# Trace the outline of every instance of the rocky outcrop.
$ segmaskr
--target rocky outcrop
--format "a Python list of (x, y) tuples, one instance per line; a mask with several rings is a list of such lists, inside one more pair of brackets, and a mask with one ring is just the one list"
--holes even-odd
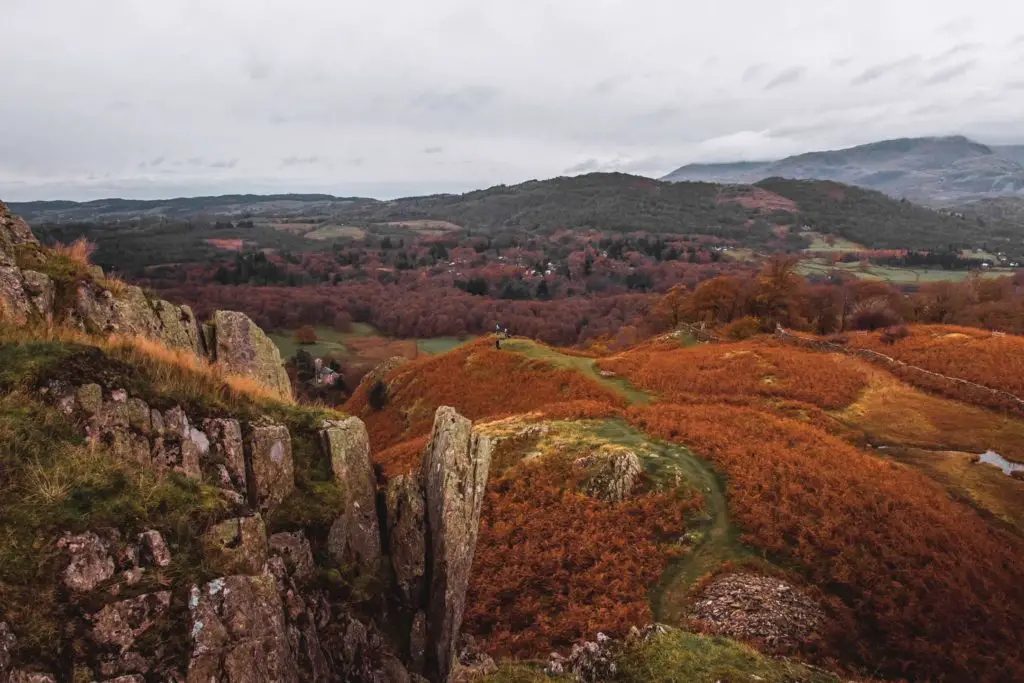
[(209, 333), (212, 339), (208, 349), (211, 358), (231, 373), (248, 376), (286, 396), (291, 396), (291, 386), (279, 352), (276, 346), (255, 323), (244, 314), (230, 311), (215, 311), (209, 324)]
[[(108, 383), (73, 386), (55, 379), (46, 386), (46, 397), (82, 425), (90, 442), (162, 474), (175, 471), (195, 481), (186, 485), (209, 497), (214, 486), (224, 497), (210, 496), (209, 512), (217, 522), (203, 522), (197, 545), (189, 538), (184, 544), (176, 529), (149, 529), (126, 536), (110, 529), (64, 535), (57, 544), (63, 558), (62, 577), (77, 634), (71, 654), (83, 680), (145, 679), (231, 682), (284, 681), (423, 681), (464, 680), (491, 667), (482, 655), (455, 656), (492, 449), (490, 437), (473, 431), (471, 423), (450, 408), (439, 408), (420, 472), (393, 479), (379, 500), (365, 425), (356, 418), (331, 421), (303, 434), (303, 444), (318, 436), (323, 459), (329, 462), (335, 483), (345, 496), (329, 533), (319, 524), (268, 536), (264, 516), (295, 490), (290, 429), (262, 418), (247, 423), (224, 417), (196, 421), (180, 406), (158, 409)], [(375, 575), (386, 591), (355, 609), (322, 581), (343, 562)], [(197, 567), (217, 578), (202, 585), (181, 584), (182, 570)], [(16, 625), (0, 633), (0, 668), (12, 646)], [(175, 599), (190, 596), (188, 624), (178, 616)], [(395, 573), (375, 571), (388, 561)]]
[(390, 560), (395, 576), (400, 598), (406, 607), (413, 610), (419, 609), (425, 589), (424, 583), (426, 558), (426, 512), (422, 486), (415, 475), (402, 475), (392, 478), (388, 483), (386, 502)]
[(376, 484), (370, 456), (368, 432), (363, 422), (355, 417), (340, 421), (325, 422), (320, 433), (325, 452), (329, 454), (332, 471), (335, 480), (345, 493), (345, 507), (331, 528), (328, 545), (331, 556), (335, 562), (355, 565), (361, 572), (368, 573), (375, 571), (381, 558), (380, 532), (376, 507)]
[(252, 507), (265, 510), (278, 504), (294, 490), (294, 470), (290, 432), (285, 426), (266, 421), (261, 423), (250, 425), (250, 432), (246, 441), (248, 460), (249, 503)]
[(288, 642), (283, 607), (274, 577), (268, 573), (255, 576), (228, 576), (191, 589), (189, 604), (191, 619), (192, 654), (188, 666), (187, 683), (207, 683), (214, 681), (225, 683), (296, 683), (300, 680), (295, 661)]
[[(39, 270), (49, 271), (45, 265), (54, 257), (41, 246), (23, 220), (9, 214), (5, 205), (0, 202), (0, 319), (20, 325), (31, 322), (56, 323), (72, 326), (92, 334), (117, 334), (147, 337), (171, 347), (189, 350), (198, 356), (220, 363), (228, 372), (250, 377), (285, 397), (291, 395), (291, 387), (277, 348), (245, 314), (227, 311), (216, 312), (208, 326), (201, 325), (190, 307), (148, 297), (142, 288), (108, 280), (98, 267), (80, 267), (77, 274), (51, 273), (59, 282)], [(29, 254), (28, 259), (19, 266), (19, 254)]]
[(261, 572), (267, 563), (268, 555), (268, 544), (265, 527), (262, 518), (258, 515), (227, 520), (213, 527), (202, 537), (203, 555), (205, 563), (213, 572), (221, 574), (256, 574)]
[(615, 679), (618, 669), (615, 659), (614, 641), (603, 633), (598, 633), (595, 640), (573, 645), (570, 655), (566, 658), (557, 653), (551, 653), (545, 672), (550, 676), (569, 676), (574, 680), (584, 683), (601, 683)]
[(92, 591), (100, 584), (112, 578), (115, 572), (115, 565), (109, 542), (92, 531), (75, 535), (66, 534), (57, 542), (57, 547), (65, 552), (68, 559), (63, 575), (65, 585), (69, 590), (80, 593)]
[(147, 657), (135, 649), (136, 640), (161, 620), (166, 619), (172, 594), (168, 591), (160, 591), (108, 604), (90, 618), (91, 626), (89, 638), (98, 654), (95, 658), (99, 672), (104, 678), (148, 673), (151, 667)]
[(423, 465), (423, 473), (428, 531), (427, 564), (431, 579), (427, 612), (428, 659), (427, 672), (440, 680), (446, 680), (454, 665), (457, 640), (461, 624), (467, 587), (479, 529), (479, 520), (491, 457), (491, 443), (489, 437), (472, 431), (471, 422), (457, 413), (453, 408), (442, 406), (436, 412), (434, 425)]
[(583, 492), (587, 495), (600, 500), (611, 502), (621, 501), (627, 499), (642, 473), (642, 465), (637, 455), (631, 451), (617, 449), (611, 452), (599, 451), (576, 461), (573, 465), (584, 470)]
[(20, 218), (9, 213), (7, 206), (0, 201), (0, 267), (13, 267), (17, 265), (17, 261), (15, 251), (18, 246), (26, 244), (38, 244), (37, 240), (26, 223)]

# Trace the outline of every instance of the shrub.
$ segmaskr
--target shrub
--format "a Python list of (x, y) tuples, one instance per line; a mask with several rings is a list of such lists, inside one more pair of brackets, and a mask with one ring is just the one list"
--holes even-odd
[(901, 325), (903, 320), (899, 313), (892, 309), (888, 301), (882, 297), (876, 297), (860, 303), (856, 305), (850, 317), (849, 326), (856, 330), (874, 330)]
[(760, 320), (752, 316), (745, 316), (734, 321), (725, 327), (723, 332), (726, 337), (737, 340), (744, 340), (755, 336), (760, 330)]
[(880, 336), (880, 341), (884, 344), (890, 345), (909, 336), (910, 332), (906, 325), (898, 325), (885, 328)]
[(378, 411), (382, 409), (386, 406), (388, 398), (388, 388), (386, 383), (382, 380), (378, 380), (374, 382), (369, 391), (368, 402), (371, 408)]
[(296, 330), (294, 334), (294, 338), (299, 344), (308, 345), (315, 344), (318, 340), (318, 336), (314, 328), (309, 325), (305, 325)]

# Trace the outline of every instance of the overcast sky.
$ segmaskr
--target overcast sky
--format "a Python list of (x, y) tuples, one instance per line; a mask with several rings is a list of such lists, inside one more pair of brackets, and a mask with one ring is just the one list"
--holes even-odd
[(0, 0), (0, 198), (12, 201), (302, 191), (381, 197), (451, 191), (601, 169), (659, 176), (686, 162), (770, 158), (894, 137), (962, 133), (986, 143), (1024, 142), (1024, 3), (1014, 0), (722, 0), (698, 3), (681, 0), (520, 0), (504, 3), (452, 0)]

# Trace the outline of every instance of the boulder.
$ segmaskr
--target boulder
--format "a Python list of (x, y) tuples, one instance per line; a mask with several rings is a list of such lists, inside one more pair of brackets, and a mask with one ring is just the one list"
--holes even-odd
[(127, 403), (127, 414), (129, 426), (144, 435), (150, 435), (153, 430), (151, 410), (145, 402), (137, 398), (130, 398)]
[(67, 533), (58, 541), (57, 546), (68, 554), (68, 563), (64, 571), (64, 586), (75, 592), (88, 592), (114, 575), (115, 565), (108, 544), (92, 531), (74, 535)]
[(146, 594), (107, 605), (90, 618), (91, 626), (90, 637), (93, 642), (102, 647), (112, 648), (120, 655), (131, 649), (138, 637), (152, 626), (158, 620), (166, 615), (169, 608), (171, 595), (168, 590), (154, 593)]
[(195, 585), (191, 590), (189, 600), (192, 645), (186, 683), (298, 683), (299, 675), (287, 638), (284, 610), (275, 580), (269, 573), (254, 576), (230, 576), (213, 580), (201, 587)]
[(152, 565), (158, 567), (165, 567), (169, 566), (172, 560), (171, 554), (160, 532), (154, 530), (150, 530), (140, 534), (139, 539), (141, 545), (144, 552), (144, 558)]
[(287, 397), (291, 397), (291, 387), (278, 348), (251, 319), (243, 313), (228, 311), (218, 311), (213, 314), (210, 325), (212, 329), (212, 343), (207, 349), (214, 360), (230, 373), (251, 377), (261, 384)]
[(224, 466), (228, 476), (230, 487), (241, 492), (246, 492), (246, 474), (244, 448), (241, 428), (239, 422), (233, 419), (206, 419), (203, 424), (204, 431), (208, 439), (211, 459), (215, 462)]
[(402, 601), (407, 608), (415, 609), (420, 606), (424, 588), (426, 553), (426, 526), (424, 493), (417, 477), (411, 474), (394, 477), (388, 482), (386, 498), (387, 520), (390, 558)]
[(198, 322), (191, 308), (185, 305), (180, 306), (161, 300), (153, 300), (150, 305), (155, 314), (160, 326), (160, 340), (169, 347), (186, 349), (200, 355), (203, 350)]
[(351, 417), (344, 420), (324, 422), (320, 433), (324, 449), (329, 456), (334, 477), (345, 493), (345, 508), (332, 526), (329, 537), (329, 551), (333, 560), (339, 563), (353, 563), (363, 572), (373, 572), (381, 559), (380, 533), (376, 507), (376, 485), (369, 449), (369, 439), (364, 423), (357, 418)]
[(47, 324), (53, 323), (54, 306), (56, 294), (54, 283), (48, 275), (31, 270), (21, 270), (22, 287), (32, 307), (32, 315), (38, 320)]
[(457, 642), (479, 527), (479, 522), (493, 446), (488, 435), (471, 432), (471, 421), (459, 415), (452, 407), (442, 406), (437, 411), (423, 466), (427, 521), (429, 526), (428, 569), (431, 580), (427, 613), (428, 653), (428, 677), (446, 680), (455, 663)]
[(86, 384), (79, 387), (76, 392), (76, 396), (77, 404), (84, 413), (89, 416), (98, 416), (102, 409), (103, 399), (102, 388), (97, 384)]
[(4, 203), (0, 201), (0, 267), (13, 267), (17, 265), (16, 248), (21, 245), (27, 244), (38, 245), (38, 241), (26, 223), (18, 217), (11, 214)]
[(354, 683), (408, 683), (412, 680), (409, 673), (398, 659), (387, 647), (384, 639), (377, 629), (345, 614), (340, 623), (341, 632), (340, 649), (336, 656), (340, 655), (342, 679)]
[(250, 505), (255, 508), (268, 509), (278, 504), (294, 490), (294, 478), (291, 439), (289, 431), (285, 426), (269, 423), (252, 425), (248, 440), (253, 490), (250, 491)]
[(472, 636), (465, 633), (462, 637), (462, 646), (459, 652), (458, 662), (459, 666), (448, 679), (448, 683), (470, 683), (474, 681), (481, 681), (497, 672), (498, 668), (494, 660), (480, 648)]
[(614, 641), (603, 633), (598, 633), (596, 640), (573, 645), (570, 655), (565, 657), (557, 653), (551, 653), (545, 673), (550, 676), (568, 676), (583, 683), (603, 683), (615, 679), (618, 667), (615, 661)]
[(269, 539), (269, 548), (271, 553), (281, 558), (285, 563), (287, 574), (295, 580), (299, 582), (307, 581), (312, 578), (315, 568), (310, 543), (301, 531), (295, 532), (282, 532), (272, 535)]
[(80, 283), (76, 292), (71, 316), (72, 320), (88, 333), (96, 334), (116, 333), (130, 336), (142, 336), (157, 340), (161, 339), (161, 325), (142, 289), (135, 286), (125, 286), (117, 295), (95, 282), (89, 281)]
[(17, 325), (24, 325), (29, 319), (33, 309), (28, 295), (24, 289), (20, 271), (12, 267), (0, 266), (0, 320)]
[(268, 558), (268, 545), (265, 526), (262, 517), (257, 514), (251, 516), (232, 519), (217, 524), (204, 534), (202, 538), (203, 555), (206, 566), (213, 572), (225, 574), (257, 574), (263, 571)]
[(642, 464), (637, 455), (631, 451), (617, 449), (612, 452), (598, 452), (576, 461), (575, 465), (584, 468), (586, 474), (582, 488), (585, 494), (591, 497), (608, 502), (621, 501), (628, 498), (634, 486), (642, 473)]

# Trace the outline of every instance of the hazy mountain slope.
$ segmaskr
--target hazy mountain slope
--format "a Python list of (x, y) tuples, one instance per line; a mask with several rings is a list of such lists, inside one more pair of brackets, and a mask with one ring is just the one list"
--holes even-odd
[[(279, 215), (327, 216), (340, 224), (369, 226), (425, 220), (449, 222), (471, 231), (535, 231), (548, 233), (563, 229), (672, 234), (699, 234), (735, 240), (742, 246), (758, 248), (779, 242), (776, 226), (792, 226), (789, 247), (801, 248), (795, 229), (807, 224), (819, 232), (841, 235), (872, 248), (945, 248), (951, 244), (973, 246), (997, 237), (1010, 237), (1018, 233), (1015, 226), (995, 222), (984, 225), (938, 212), (876, 192), (831, 182), (770, 179), (755, 186), (728, 186), (695, 182), (672, 183), (619, 173), (596, 173), (497, 186), (460, 195), (447, 194), (405, 198), (388, 201), (314, 198), (306, 201), (289, 197), (202, 198), (167, 202), (125, 202), (155, 211), (191, 211), (204, 206), (202, 215), (212, 218), (216, 212), (241, 207), (250, 212), (284, 206)], [(268, 239), (281, 231), (259, 225), (251, 229), (203, 233), (202, 238)], [(143, 237), (140, 229), (111, 221), (112, 213), (104, 213), (91, 232), (107, 240), (130, 228), (133, 239)], [(37, 210), (35, 224), (41, 233), (66, 242), (72, 237)], [(98, 210), (81, 204), (62, 209), (59, 223), (69, 223), (67, 216)], [(270, 240), (276, 248), (297, 248), (292, 244)], [(301, 238), (283, 234), (282, 238), (302, 242)], [(167, 239), (180, 239), (175, 231)]]
[(55, 201), (15, 202), (9, 204), (11, 211), (30, 222), (102, 221), (143, 217), (169, 217), (184, 218), (202, 215), (217, 216), (278, 215), (347, 209), (377, 202), (373, 199), (315, 194), (280, 194), (276, 195), (228, 195), (201, 197), (188, 197), (160, 200), (132, 200), (111, 198), (87, 202)]
[(884, 141), (840, 150), (806, 153), (771, 162), (742, 162), (734, 164), (694, 164), (681, 167), (663, 178), (668, 181), (711, 180), (718, 182), (748, 183), (769, 177), (830, 180), (877, 190), (893, 196), (933, 205), (945, 205), (983, 197), (1012, 195), (1024, 192), (1024, 166), (1019, 162), (1024, 156), (1024, 147), (988, 147), (959, 136), (936, 138), (910, 138)]

